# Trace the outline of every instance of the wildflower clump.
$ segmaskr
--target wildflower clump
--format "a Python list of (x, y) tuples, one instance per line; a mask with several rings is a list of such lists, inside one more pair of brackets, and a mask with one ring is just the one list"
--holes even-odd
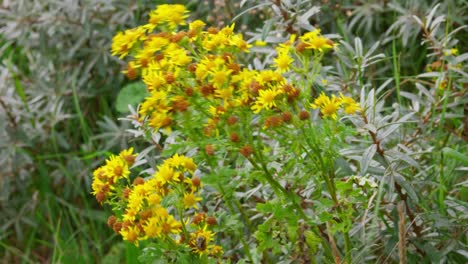
[(94, 171), (93, 176), (92, 190), (92, 194), (95, 195), (98, 202), (103, 203), (106, 199), (111, 198), (116, 195), (116, 185), (123, 181), (128, 181), (130, 173), (129, 167), (131, 167), (135, 160), (136, 154), (133, 154), (133, 148), (129, 148), (131, 149), (124, 150), (118, 155), (113, 155), (108, 158), (105, 165), (100, 167)]
[[(219, 28), (210, 27), (200, 20), (189, 22), (187, 9), (180, 5), (160, 5), (151, 13), (147, 24), (117, 34), (113, 39), (112, 54), (128, 60), (124, 73), (132, 80), (140, 78), (148, 93), (131, 118), (149, 141), (158, 146), (162, 156), (172, 153), (191, 153), (190, 157), (177, 154), (172, 155), (154, 169), (154, 174), (131, 181), (130, 165), (122, 166), (121, 178), (111, 196), (107, 195), (105, 201), (113, 207), (114, 213), (108, 224), (127, 241), (139, 245), (148, 241), (156, 241), (160, 247), (168, 251), (176, 250), (201, 259), (222, 257), (223, 247), (215, 244), (222, 238), (231, 237), (237, 223), (235, 219), (218, 222), (211, 213), (241, 215), (250, 222), (234, 194), (248, 192), (251, 183), (260, 181), (269, 185), (276, 196), (295, 208), (295, 215), (305, 215), (298, 203), (302, 196), (291, 193), (282, 186), (283, 181), (289, 186), (299, 185), (292, 175), (303, 169), (307, 171), (314, 167), (294, 170), (295, 164), (289, 164), (283, 169), (276, 165), (272, 169), (269, 163), (285, 160), (302, 160), (307, 156), (300, 152), (315, 147), (319, 149), (332, 149), (336, 146), (325, 146), (329, 141), (314, 143), (299, 140), (310, 140), (302, 135), (325, 133), (321, 131), (312, 131), (309, 103), (312, 92), (306, 83), (297, 80), (319, 77), (321, 59), (336, 46), (332, 41), (321, 35), (318, 29), (298, 37), (293, 35), (275, 47), (276, 56), (265, 69), (254, 69), (242, 61), (252, 51), (241, 33), (235, 33), (235, 24)], [(343, 95), (328, 97), (323, 93), (311, 104), (311, 108), (319, 108), (324, 118), (336, 119), (340, 109), (349, 116), (361, 110), (359, 106), (352, 98)], [(202, 183), (205, 176), (211, 188), (206, 195), (215, 201), (204, 201)], [(297, 230), (299, 219), (289, 219), (286, 229)], [(250, 250), (241, 234), (232, 239), (242, 243), (245, 250)], [(197, 169), (194, 159), (204, 167), (197, 171), (207, 173), (201, 177), (195, 176)], [(237, 185), (235, 181), (238, 172), (248, 178)], [(263, 197), (252, 196), (260, 201), (271, 200), (266, 190)], [(284, 153), (289, 146), (293, 148), (292, 153)], [(305, 181), (308, 176), (319, 171), (304, 176), (300, 181)], [(99, 179), (99, 169), (94, 174)], [(238, 253), (230, 252), (233, 258)], [(171, 261), (181, 260), (173, 257)], [(261, 218), (260, 214), (252, 219)]]
[[(161, 241), (165, 241), (184, 248), (188, 248), (199, 256), (203, 255), (218, 256), (223, 250), (213, 244), (213, 238), (215, 234), (205, 221), (195, 221), (199, 214), (195, 213), (202, 198), (200, 194), (202, 186), (199, 178), (194, 176), (197, 167), (191, 158), (176, 154), (163, 162), (155, 173), (146, 179), (137, 176), (132, 182), (129, 168), (132, 164), (137, 154), (133, 154), (133, 149), (121, 151), (120, 156), (110, 156), (105, 165), (95, 170), (93, 182), (93, 193), (100, 202), (106, 203), (112, 206), (114, 213), (108, 220), (109, 226), (125, 240), (138, 245), (142, 241), (154, 239)], [(189, 237), (199, 241), (199, 237), (204, 237), (203, 245), (193, 243), (193, 239), (184, 240)], [(101, 193), (105, 191), (105, 199), (100, 199)]]
[(359, 104), (355, 102), (355, 100), (350, 97), (344, 96), (342, 93), (339, 98), (334, 95), (330, 97), (326, 95), (322, 92), (319, 97), (318, 96), (310, 106), (314, 109), (320, 109), (321, 115), (322, 113), (323, 118), (331, 118), (335, 120), (337, 119), (338, 110), (343, 109), (346, 114), (352, 115), (357, 112), (361, 111)]

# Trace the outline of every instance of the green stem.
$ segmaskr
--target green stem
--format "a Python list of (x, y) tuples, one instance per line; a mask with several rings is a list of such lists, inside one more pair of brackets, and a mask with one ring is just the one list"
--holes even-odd
[[(307, 220), (307, 216), (299, 204), (295, 200), (292, 193), (288, 191), (277, 182), (272, 176), (266, 167), (266, 166), (263, 162), (261, 167), (253, 160), (250, 158), (248, 158), (249, 161), (256, 169), (265, 171), (265, 178), (272, 187), (275, 193), (278, 197), (282, 197), (286, 200), (291, 201), (293, 205), (296, 210), (304, 220)], [(317, 227), (313, 226), (311, 230), (319, 237), (321, 237), (321, 243), (325, 251), (326, 255), (333, 259), (333, 255), (331, 251), (330, 247), (325, 239), (323, 239), (319, 232)]]
[(444, 156), (443, 152), (441, 152), (440, 157), (439, 171), (440, 170), (439, 176), (440, 174), (439, 183), (439, 198), (438, 196), (439, 202), (439, 210), (442, 215), (445, 215), (445, 204), (444, 206), (445, 195), (444, 188), (445, 190), (444, 175)]
[[(253, 228), (252, 224), (250, 220), (243, 209), (238, 200), (234, 199), (237, 207), (244, 221), (245, 222), (250, 233), (252, 233)], [(247, 243), (243, 235), (242, 234), (242, 230), (239, 230), (239, 234), (241, 234), (239, 237), (244, 249), (244, 251), (251, 262), (253, 262), (253, 258)], [(216, 166), (215, 165), (210, 157), (205, 153), (204, 152), (205, 158), (205, 159), (208, 163), (209, 167), (211, 171), (215, 171)], [(229, 210), (232, 215), (238, 214), (236, 213), (233, 206), (231, 203), (231, 199), (224, 199)], [(218, 188), (223, 198), (225, 198), (226, 197), (224, 188), (221, 184), (217, 184)]]

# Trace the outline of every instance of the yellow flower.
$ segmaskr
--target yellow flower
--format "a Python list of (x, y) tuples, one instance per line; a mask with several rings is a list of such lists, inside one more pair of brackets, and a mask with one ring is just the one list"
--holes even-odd
[(139, 211), (135, 209), (129, 208), (127, 208), (127, 209), (123, 215), (123, 220), (126, 221), (134, 222)]
[(149, 115), (154, 111), (162, 112), (166, 112), (170, 110), (170, 108), (167, 104), (167, 93), (163, 91), (152, 91), (150, 97), (145, 98), (145, 101), (140, 105), (139, 114), (143, 116), (145, 116)]
[(310, 105), (313, 109), (320, 108), (321, 113), (322, 113), (324, 118), (331, 117), (332, 119), (336, 119), (337, 117), (337, 113), (342, 103), (341, 99), (336, 97), (333, 94), (331, 99), (322, 92), (320, 96), (314, 100), (314, 103)]
[(347, 97), (342, 94), (340, 94), (340, 96), (342, 103), (344, 107), (344, 112), (351, 115), (362, 110), (359, 104), (355, 102), (355, 101), (353, 98)]
[(336, 120), (337, 116), (337, 113), (341, 105), (341, 101), (336, 97), (333, 95), (331, 99), (325, 104), (323, 106), (321, 109), (321, 113), (322, 113), (324, 118), (329, 117)]
[(446, 50), (444, 51), (444, 55), (447, 56), (454, 55), (454, 56), (458, 55), (459, 52), (457, 48), (452, 48), (448, 50)]
[(223, 250), (221, 246), (217, 245), (214, 245), (212, 249), (211, 250), (210, 255), (218, 256), (223, 254)]
[(254, 113), (258, 113), (263, 109), (270, 109), (277, 106), (275, 100), (276, 97), (281, 94), (281, 91), (277, 89), (269, 89), (265, 90), (261, 90), (259, 91), (259, 95), (256, 99), (255, 104), (250, 108), (252, 109)]
[(123, 159), (126, 162), (128, 166), (132, 166), (138, 154), (133, 154), (133, 147), (130, 148), (125, 150), (123, 150), (119, 153), (119, 157)]
[(146, 191), (144, 187), (144, 185), (138, 185), (134, 187), (129, 196), (128, 201), (127, 208), (136, 211), (140, 211), (143, 205), (143, 202), (146, 196)]
[(248, 52), (249, 48), (253, 45), (247, 44), (247, 43), (243, 38), (241, 34), (236, 34), (229, 38), (229, 45), (235, 47), (236, 47), (240, 50), (246, 52)]
[(171, 129), (170, 126), (172, 122), (172, 118), (171, 115), (165, 112), (153, 112), (150, 117), (149, 120), (148, 124), (157, 131), (158, 130), (162, 128), (166, 129), (166, 132), (170, 132)]
[(146, 198), (147, 202), (152, 205), (155, 205), (160, 203), (162, 199), (161, 196), (155, 193), (153, 193), (149, 195)]
[(169, 215), (161, 220), (161, 230), (164, 234), (168, 235), (172, 233), (177, 234), (181, 232), (181, 228), (182, 226), (180, 222), (174, 219), (175, 218), (171, 215)]
[(145, 237), (147, 238), (151, 238), (160, 237), (162, 232), (162, 228), (160, 224), (160, 219), (157, 217), (152, 217), (147, 220), (145, 225), (143, 225), (143, 229), (145, 233)]
[(113, 179), (113, 183), (119, 179), (124, 178), (128, 178), (130, 174), (130, 172), (128, 168), (128, 166), (125, 160), (118, 156), (112, 155), (107, 161), (106, 159), (106, 164), (105, 166), (106, 172), (105, 172), (108, 177)]
[(331, 42), (329, 39), (325, 38), (320, 34), (320, 30), (316, 28), (316, 30), (309, 32), (305, 33), (304, 35), (300, 37), (300, 39), (305, 45), (306, 43), (306, 49), (313, 49), (317, 50), (322, 51), (325, 49), (333, 48), (333, 45), (329, 43)]
[(311, 106), (313, 109), (320, 108), (327, 103), (329, 99), (328, 96), (326, 96), (324, 92), (322, 92), (319, 97), (315, 99), (313, 104), (311, 104)]
[(215, 92), (215, 97), (217, 97), (223, 99), (225, 101), (227, 101), (233, 98), (233, 95), (234, 89), (231, 85), (230, 87), (222, 89), (216, 89)]
[(169, 159), (165, 161), (164, 165), (170, 166), (174, 168), (178, 168), (181, 167), (188, 171), (190, 171), (192, 173), (194, 172), (197, 166), (196, 165), (193, 161), (193, 159), (185, 156), (184, 155), (180, 155), (176, 153), (176, 154)]
[(262, 47), (267, 45), (268, 44), (264, 41), (260, 40), (256, 40), (254, 43), (255, 46)]
[(102, 175), (104, 172), (105, 167), (100, 167), (94, 171), (93, 174), (92, 190), (92, 192), (90, 192), (94, 195), (97, 195), (97, 193), (101, 192), (103, 188), (106, 184), (98, 175)]
[(212, 72), (211, 71), (213, 86), (216, 88), (220, 88), (228, 81), (229, 77), (232, 72), (231, 70), (222, 69), (218, 69)]
[(164, 53), (169, 59), (169, 62), (174, 65), (179, 66), (183, 66), (188, 64), (191, 62), (191, 58), (187, 55), (187, 51), (186, 50), (181, 48), (176, 44), (171, 44), (166, 50)]
[(137, 244), (138, 244), (138, 240), (140, 233), (140, 231), (138, 227), (136, 226), (130, 226), (126, 228), (121, 230), (120, 233), (121, 234), (123, 239), (130, 242)]
[(145, 42), (145, 49), (153, 53), (159, 51), (160, 51), (170, 43), (170, 41), (166, 38), (158, 36), (152, 36), (150, 39)]
[(201, 257), (204, 254), (209, 254), (210, 250), (215, 246), (209, 243), (213, 241), (213, 236), (214, 236), (213, 232), (209, 231), (206, 230), (206, 225), (203, 229), (199, 229), (194, 233), (191, 234), (191, 238), (190, 239), (189, 244), (191, 248), (194, 253), (198, 253)]
[(291, 64), (294, 60), (289, 56), (287, 52), (282, 52), (280, 53), (279, 53), (277, 58), (274, 59), (275, 64), (279, 71), (280, 72), (285, 72), (289, 70)]
[(189, 193), (184, 193), (183, 202), (185, 208), (189, 208), (194, 207), (192, 208), (198, 209), (197, 202), (202, 200), (202, 198), (201, 197), (197, 197), (193, 192)]
[(282, 82), (285, 80), (281, 73), (275, 71), (269, 70), (264, 70), (259, 72), (257, 77), (256, 79), (259, 83), (260, 84), (264, 86), (273, 82)]
[(124, 32), (120, 32), (115, 35), (113, 39), (111, 47), (111, 51), (113, 56), (118, 55), (120, 59), (124, 58), (138, 42), (142, 40), (146, 37), (144, 28), (138, 27), (137, 28), (125, 30)]
[(196, 20), (192, 22), (189, 25), (189, 29), (192, 30), (197, 30), (201, 29), (206, 25), (203, 21), (199, 20)]
[(180, 181), (179, 177), (180, 173), (174, 171), (172, 167), (165, 163), (164, 165), (158, 166), (158, 172), (155, 173), (154, 177), (163, 185), (167, 183), (169, 184)]
[(141, 77), (143, 77), (143, 81), (147, 86), (148, 91), (158, 90), (163, 87), (166, 83), (165, 79), (163, 76), (161, 71), (146, 71), (146, 73)]
[(157, 9), (150, 12), (150, 16), (149, 23), (156, 25), (164, 24), (164, 23), (168, 25), (171, 30), (175, 29), (179, 25), (186, 25), (185, 20), (188, 16), (187, 14), (188, 12), (184, 5), (176, 4), (172, 5), (168, 4), (158, 5)]

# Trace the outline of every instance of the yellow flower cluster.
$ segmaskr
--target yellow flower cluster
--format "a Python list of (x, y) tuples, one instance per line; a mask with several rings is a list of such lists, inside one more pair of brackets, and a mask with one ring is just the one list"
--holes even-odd
[[(208, 225), (212, 225), (217, 222), (211, 217), (209, 222), (203, 212), (203, 218), (192, 209), (198, 209), (197, 203), (202, 200), (199, 194), (202, 186), (199, 178), (193, 175), (197, 167), (191, 158), (176, 154), (163, 162), (155, 173), (148, 180), (138, 177), (130, 184), (130, 172), (129, 168), (134, 162), (137, 154), (133, 154), (133, 149), (123, 151), (117, 156), (112, 156), (107, 160), (105, 165), (95, 170), (92, 188), (95, 195), (100, 202), (107, 202), (116, 208), (120, 208), (120, 212), (116, 213), (119, 217), (113, 216), (108, 220), (109, 225), (127, 241), (137, 244), (142, 240), (153, 239), (171, 239), (176, 243), (191, 248), (194, 252), (199, 254), (218, 255), (222, 253), (222, 249), (218, 246), (213, 245), (213, 232), (207, 229)], [(100, 198), (100, 193), (104, 193), (105, 200)], [(189, 240), (181, 239), (190, 236)], [(192, 224), (188, 224), (192, 216)], [(199, 240), (204, 239), (203, 245)], [(126, 181), (117, 181), (122, 178)]]
[(136, 158), (136, 154), (133, 154), (133, 148), (129, 148), (131, 149), (124, 150), (118, 155), (112, 155), (106, 160), (106, 164), (96, 169), (93, 174), (92, 193), (100, 203), (104, 202), (115, 190), (115, 186), (120, 179), (128, 179), (130, 172), (129, 167), (132, 166)]
[(328, 97), (323, 91), (319, 97), (315, 99), (311, 106), (314, 110), (315, 109), (319, 108), (324, 118), (328, 118), (329, 117), (336, 120), (339, 109), (342, 107), (345, 113), (351, 115), (357, 112), (361, 111), (359, 104), (355, 102), (355, 100), (340, 93), (340, 97), (337, 97), (333, 94), (332, 97)]
[[(140, 75), (150, 94), (139, 107), (139, 120), (157, 131), (161, 129), (168, 134), (177, 124), (177, 116), (188, 110), (196, 111), (190, 107), (195, 104), (202, 107), (202, 112), (211, 114), (205, 119), (205, 127), (213, 128), (221, 115), (234, 111), (239, 108), (248, 109), (257, 114), (264, 110), (274, 109), (298, 96), (298, 90), (294, 90), (295, 95), (283, 88), (288, 85), (281, 73), (289, 71), (294, 60), (296, 36), (292, 36), (287, 42), (281, 44), (276, 48), (278, 55), (274, 60), (275, 70), (254, 70), (242, 67), (237, 60), (238, 56), (244, 52), (249, 52), (250, 45), (244, 41), (242, 34), (234, 34), (234, 24), (218, 29), (212, 27), (205, 29), (205, 22), (198, 20), (189, 23), (185, 20), (188, 15), (186, 9), (180, 5), (161, 5), (150, 13), (148, 24), (118, 34), (113, 38), (112, 53), (121, 57), (131, 56), (125, 72), (129, 78), (134, 79)], [(303, 35), (299, 44), (304, 44), (306, 49), (316, 49), (321, 51), (334, 47), (329, 40), (320, 35), (320, 31), (316, 30)], [(188, 24), (188, 28), (181, 27)]]

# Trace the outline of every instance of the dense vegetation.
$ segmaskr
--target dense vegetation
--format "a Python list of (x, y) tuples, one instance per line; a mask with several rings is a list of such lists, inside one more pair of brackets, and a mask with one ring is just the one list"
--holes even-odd
[[(88, 263), (188, 262), (301, 263), (466, 263), (468, 259), (467, 242), (467, 190), (468, 140), (466, 49), (466, 3), (462, 1), (276, 1), (185, 1), (182, 6), (166, 6), (177, 1), (18, 1), (3, 1), (0, 7), (0, 256), (3, 262)], [(163, 226), (162, 219), (171, 227), (159, 230), (151, 227)]]

